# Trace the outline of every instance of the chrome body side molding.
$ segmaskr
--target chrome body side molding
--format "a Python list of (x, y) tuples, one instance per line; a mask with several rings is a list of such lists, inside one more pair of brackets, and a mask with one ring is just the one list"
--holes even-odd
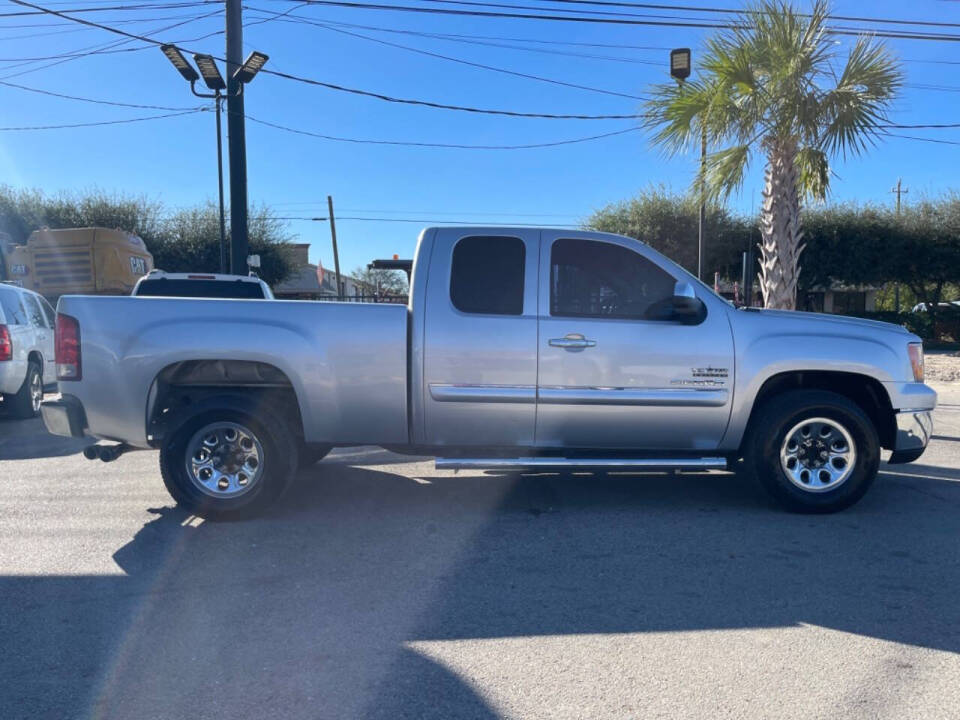
[(723, 407), (729, 400), (729, 390), (725, 388), (719, 389), (691, 389), (687, 388), (669, 389), (656, 389), (586, 387), (544, 386), (539, 389), (539, 402), (546, 404), (660, 406), (679, 407)]

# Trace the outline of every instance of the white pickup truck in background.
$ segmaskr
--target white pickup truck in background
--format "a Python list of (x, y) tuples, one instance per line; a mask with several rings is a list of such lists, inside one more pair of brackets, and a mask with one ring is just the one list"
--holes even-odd
[(440, 467), (482, 469), (724, 468), (742, 465), (785, 508), (809, 512), (834, 512), (859, 500), (876, 476), (882, 447), (893, 451), (889, 462), (910, 462), (922, 453), (929, 439), (936, 393), (924, 384), (921, 340), (899, 326), (844, 317), (735, 308), (677, 265), (641, 242), (609, 234), (549, 229), (486, 227), (429, 228), (421, 234), (412, 266), (411, 294), (408, 306), (322, 302), (65, 296), (59, 300), (57, 361), (62, 398), (42, 405), (49, 431), (118, 441), (118, 446), (88, 449), (88, 455), (110, 460), (133, 448), (159, 448), (163, 480), (176, 501), (202, 516), (231, 516), (258, 512), (283, 492), (299, 464), (313, 462), (335, 446), (377, 445), (399, 452), (436, 455)]

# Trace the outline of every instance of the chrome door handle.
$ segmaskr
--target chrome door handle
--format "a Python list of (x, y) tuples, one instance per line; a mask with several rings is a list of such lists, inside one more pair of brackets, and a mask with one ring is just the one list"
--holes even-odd
[(559, 338), (549, 339), (548, 343), (550, 346), (571, 349), (578, 349), (596, 346), (596, 341), (586, 339), (581, 336), (568, 336), (563, 338)]

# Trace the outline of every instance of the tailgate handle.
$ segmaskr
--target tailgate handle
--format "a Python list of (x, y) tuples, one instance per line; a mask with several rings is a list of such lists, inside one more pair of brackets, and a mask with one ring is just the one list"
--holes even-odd
[(577, 334), (569, 334), (562, 338), (554, 338), (549, 340), (548, 344), (553, 347), (558, 347), (568, 349), (581, 349), (596, 346), (596, 341), (587, 339), (583, 335)]

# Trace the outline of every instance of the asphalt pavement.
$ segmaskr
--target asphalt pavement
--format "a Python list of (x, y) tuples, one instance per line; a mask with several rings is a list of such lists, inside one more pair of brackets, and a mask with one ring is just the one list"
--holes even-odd
[(300, 475), (292, 491), (266, 516), (245, 522), (207, 523), (174, 507), (159, 478), (156, 452), (134, 452), (108, 465), (76, 455), (83, 443), (47, 436), (38, 421), (0, 421), (0, 718), (423, 718), (960, 718), (960, 385), (942, 386), (933, 444), (916, 464), (883, 467), (876, 485), (856, 507), (831, 517), (791, 515), (772, 508), (737, 474), (513, 475), (435, 471), (432, 461), (396, 456), (371, 447), (337, 452)]

